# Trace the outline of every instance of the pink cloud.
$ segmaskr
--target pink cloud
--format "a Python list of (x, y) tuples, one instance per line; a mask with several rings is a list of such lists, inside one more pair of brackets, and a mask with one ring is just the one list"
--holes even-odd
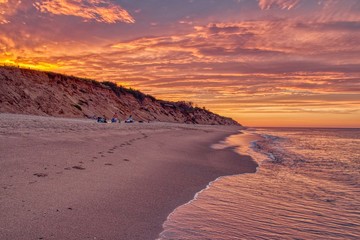
[(8, 17), (14, 15), (12, 14), (16, 13), (21, 2), (20, 0), (0, 0), (0, 24), (5, 24), (10, 22), (8, 18)]
[(259, 0), (259, 6), (262, 10), (266, 10), (271, 8), (275, 6), (276, 6), (282, 9), (286, 9), (288, 10), (293, 8), (301, 1), (299, 0)]
[(46, 13), (51, 13), (57, 15), (64, 15), (82, 17), (86, 22), (91, 20), (99, 22), (110, 23), (122, 22), (129, 23), (133, 23), (135, 22), (134, 18), (130, 14), (130, 13), (118, 5), (114, 4), (107, 0), (45, 0), (34, 2), (34, 7), (40, 11)]

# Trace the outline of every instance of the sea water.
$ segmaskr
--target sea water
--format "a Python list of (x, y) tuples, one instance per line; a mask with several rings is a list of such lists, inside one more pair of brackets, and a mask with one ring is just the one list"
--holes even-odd
[(237, 148), (240, 154), (251, 155), (259, 164), (258, 171), (254, 174), (244, 174), (219, 178), (210, 184), (208, 188), (197, 194), (194, 200), (176, 209), (164, 224), (164, 229), (159, 238), (163, 240), (174, 239), (200, 240), (211, 239), (222, 240), (239, 239), (360, 239), (360, 129), (317, 129), (264, 128), (253, 130), (249, 129), (243, 134), (239, 134), (229, 137), (225, 144), (235, 146), (247, 134), (259, 136), (259, 140), (251, 142), (248, 146), (241, 145)]

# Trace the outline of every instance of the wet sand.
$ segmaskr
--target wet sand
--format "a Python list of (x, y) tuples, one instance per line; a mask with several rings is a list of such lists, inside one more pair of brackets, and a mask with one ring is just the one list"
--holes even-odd
[(156, 239), (162, 230), (162, 224), (174, 209), (192, 199), (196, 193), (205, 188), (209, 182), (220, 176), (256, 171), (256, 164), (248, 156), (240, 156), (231, 149), (211, 149), (211, 145), (238, 131), (239, 127), (208, 126), (162, 123), (108, 124), (99, 124), (91, 120), (67, 119), (18, 115), (0, 114), (0, 239)]

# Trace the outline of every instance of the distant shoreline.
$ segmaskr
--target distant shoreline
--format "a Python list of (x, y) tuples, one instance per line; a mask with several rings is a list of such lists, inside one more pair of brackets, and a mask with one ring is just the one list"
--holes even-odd
[(240, 126), (213, 126), (165, 123), (101, 124), (85, 119), (67, 119), (7, 114), (0, 114), (0, 150), (2, 157), (0, 164), (0, 209), (2, 216), (0, 223), (0, 239), (156, 239), (162, 230), (162, 225), (170, 213), (177, 207), (191, 200), (195, 194), (206, 187), (208, 183), (221, 176), (251, 172), (255, 172), (257, 164), (248, 156), (241, 156), (230, 149), (215, 150), (210, 148), (211, 144), (224, 140), (228, 136), (238, 132)]

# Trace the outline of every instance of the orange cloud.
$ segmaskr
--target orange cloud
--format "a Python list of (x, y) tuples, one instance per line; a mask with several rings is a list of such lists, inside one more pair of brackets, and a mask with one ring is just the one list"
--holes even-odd
[(81, 17), (86, 21), (93, 20), (98, 22), (111, 23), (121, 22), (130, 23), (134, 23), (135, 21), (133, 17), (126, 10), (119, 6), (112, 3), (107, 0), (57, 0), (44, 0), (42, 1), (38, 1), (34, 3), (35, 8), (42, 12), (55, 14), (56, 15), (65, 15)]
[(301, 0), (259, 0), (259, 6), (262, 10), (266, 10), (272, 8), (273, 6), (277, 6), (282, 9), (286, 9), (289, 10), (295, 7), (300, 1)]

